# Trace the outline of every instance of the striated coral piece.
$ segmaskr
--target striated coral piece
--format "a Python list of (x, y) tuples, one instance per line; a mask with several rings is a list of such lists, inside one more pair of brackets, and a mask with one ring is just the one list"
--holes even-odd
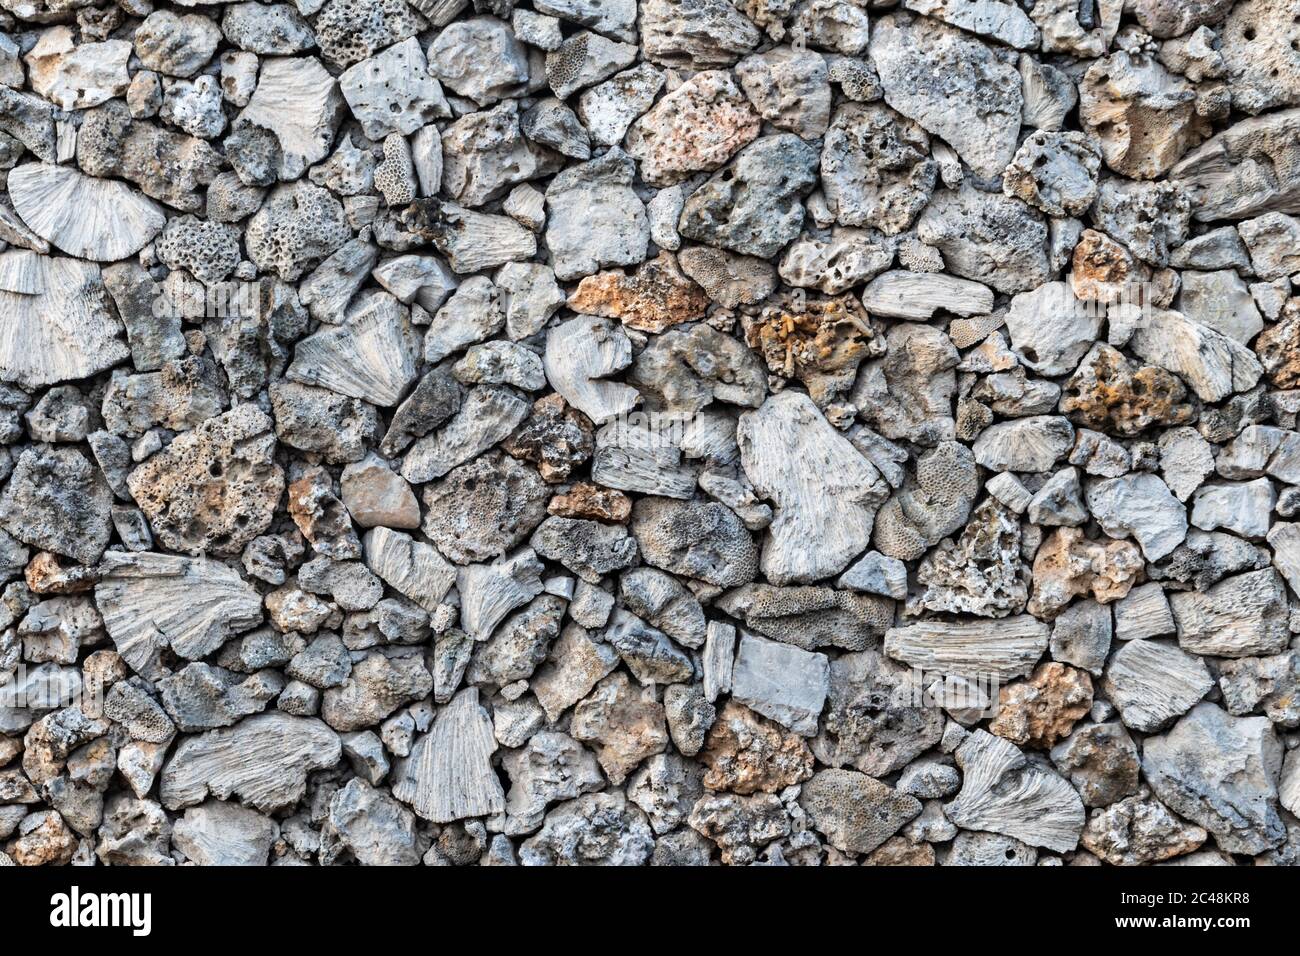
[(1076, 847), (1085, 823), (1085, 812), (1079, 796), (1064, 779), (1032, 762), (1011, 743), (981, 730), (975, 730), (956, 751), (956, 759), (963, 772), (963, 787), (957, 797), (943, 808), (947, 818), (963, 828), (1001, 833), (1032, 845), (1067, 853)]
[(986, 286), (978, 282), (938, 273), (919, 273), (902, 270), (886, 272), (872, 280), (862, 294), (862, 304), (871, 314), (915, 320), (928, 320), (940, 309), (962, 316), (986, 314), (993, 308), (993, 292)]
[(434, 243), (446, 257), (453, 271), (463, 274), (531, 258), (537, 252), (537, 240), (532, 232), (509, 217), (481, 213), (434, 198), (415, 200), (402, 213), (402, 224), (417, 235)]
[(121, 338), (121, 325), (112, 313), (98, 266), (73, 259), (48, 257), (20, 251), (0, 252), (0, 266), (12, 266), (21, 258), (24, 291), (0, 290), (0, 378), (30, 388), (89, 377), (121, 361), (130, 353)]
[(1106, 668), (1101, 686), (1108, 698), (1116, 707), (1125, 726), (1147, 733), (1159, 731), (1192, 708), (1215, 684), (1203, 661), (1165, 641), (1142, 639), (1129, 641), (1112, 657)]
[(69, 167), (43, 163), (30, 163), (11, 170), (8, 175), (9, 195), (19, 216), (39, 236), (70, 255), (95, 261), (110, 262), (127, 258), (153, 239), (163, 227), (165, 218), (158, 205), (120, 182), (86, 176)]
[(466, 688), (458, 693), (439, 713), (430, 732), (416, 741), (408, 758), (398, 763), (394, 771), (393, 796), (409, 805), (421, 818), (437, 823), (446, 823), (465, 818), (491, 815), (505, 810), (505, 795), (490, 762), (497, 745), (487, 713), (480, 706), (477, 688)]
[(163, 656), (168, 650), (188, 660), (198, 660), (212, 653), (234, 635), (257, 626), (262, 620), (262, 597), (233, 570), (218, 562), (154, 553), (109, 552), (104, 555), (100, 579), (95, 588), (95, 601), (104, 619), (104, 626), (123, 659), (141, 674), (152, 680), (164, 674)]
[(318, 719), (271, 713), (248, 718), (232, 728), (212, 731), (183, 740), (162, 770), (159, 794), (163, 806), (174, 810), (198, 804), (210, 794), (219, 799), (236, 797), (265, 812), (296, 803), (306, 792), (308, 774), (314, 770), (332, 767), (341, 759), (341, 743), (337, 734)]
[(619, 382), (601, 380), (606, 376), (625, 368), (632, 360), (631, 342), (622, 329), (606, 320), (592, 317), (578, 317), (551, 329), (548, 333), (544, 366), (548, 381), (567, 402), (585, 414), (598, 425), (631, 410), (638, 398), (636, 390)]
[(384, 527), (376, 527), (367, 532), (364, 539), (366, 565), (393, 588), (433, 614), (456, 580), (456, 570), (433, 546), (417, 541), (410, 536)]
[(415, 379), (417, 346), (407, 310), (389, 294), (377, 291), (366, 294), (357, 301), (340, 325), (326, 327), (299, 342), (293, 360), (286, 373), (289, 378), (311, 385), (323, 386), (337, 393), (385, 407), (395, 406)]
[(921, 622), (888, 630), (885, 635), (884, 650), (891, 657), (927, 671), (969, 677), (989, 675), (1000, 681), (1028, 674), (1048, 644), (1049, 632), (1047, 626), (1028, 615), (1021, 615), (996, 622)]
[(461, 614), (463, 628), (476, 640), (486, 640), (501, 620), (514, 609), (525, 604), (542, 592), (542, 583), (539, 576), (543, 566), (531, 548), (524, 548), (489, 565), (483, 563), (458, 569), (456, 580), (462, 603)]
[(775, 514), (762, 555), (762, 571), (775, 584), (810, 582), (837, 574), (869, 543), (875, 511), (887, 496), (887, 486), (875, 468), (825, 420), (808, 397), (789, 390), (769, 399), (759, 410), (742, 414), (736, 431), (744, 471), (759, 494), (775, 502)]
[(269, 130), (280, 145), (276, 174), (283, 180), (298, 179), (309, 166), (328, 156), (344, 107), (337, 83), (315, 57), (269, 58), (261, 66), (256, 87), (248, 103), (235, 120), (236, 125), (247, 124)]

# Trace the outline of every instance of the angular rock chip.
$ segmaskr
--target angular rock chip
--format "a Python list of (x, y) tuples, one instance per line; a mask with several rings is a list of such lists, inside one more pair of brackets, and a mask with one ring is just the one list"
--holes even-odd
[(989, 46), (958, 29), (932, 19), (893, 13), (876, 22), (870, 49), (871, 61), (879, 73), (886, 103), (950, 144), (979, 176), (994, 177), (1001, 173), (1015, 152), (1022, 111), (1021, 82), (1014, 53)]
[(876, 469), (824, 419), (809, 397), (787, 390), (769, 399), (759, 410), (742, 414), (737, 432), (742, 464), (754, 488), (777, 506), (762, 556), (762, 571), (775, 584), (811, 582), (837, 574), (869, 544), (876, 507), (886, 499), (889, 490)]

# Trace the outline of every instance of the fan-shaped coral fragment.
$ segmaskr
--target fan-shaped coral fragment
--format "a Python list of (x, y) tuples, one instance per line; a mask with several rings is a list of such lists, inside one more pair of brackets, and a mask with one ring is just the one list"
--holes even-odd
[(0, 381), (14, 382), (28, 389), (91, 376), (126, 358), (130, 351), (120, 339), (121, 326), (111, 311), (98, 266), (73, 259), (40, 256), (22, 249), (0, 253), (0, 274), (4, 280), (0, 292)]
[(1009, 742), (977, 729), (956, 752), (956, 759), (964, 774), (963, 787), (956, 799), (944, 806), (944, 814), (960, 827), (1003, 834), (1032, 845), (1067, 853), (1075, 848), (1085, 822), (1085, 812), (1079, 795), (1063, 778), (1029, 761), (1019, 749)]
[(8, 177), (8, 189), (16, 211), (31, 230), (69, 255), (101, 262), (112, 262), (132, 256), (156, 236), (166, 221), (158, 204), (118, 181), (88, 177), (70, 167), (43, 163), (30, 163), (12, 170)]
[(168, 649), (188, 660), (198, 660), (217, 650), (229, 637), (258, 625), (262, 619), (262, 600), (257, 591), (234, 570), (218, 562), (150, 552), (130, 553), (111, 551), (104, 554), (100, 581), (95, 590), (95, 599), (108, 632), (123, 659), (136, 671), (154, 680), (164, 674), (160, 656)]
[(287, 373), (289, 378), (384, 407), (396, 406), (416, 375), (416, 357), (418, 342), (412, 333), (407, 310), (387, 292), (372, 292), (352, 310), (342, 325), (325, 327), (297, 344), (294, 361)]
[(640, 396), (635, 389), (618, 382), (600, 380), (605, 376), (626, 368), (632, 359), (631, 343), (625, 332), (613, 322), (590, 316), (580, 316), (549, 330), (543, 364), (548, 381), (569, 403), (583, 412), (598, 425), (633, 409)]

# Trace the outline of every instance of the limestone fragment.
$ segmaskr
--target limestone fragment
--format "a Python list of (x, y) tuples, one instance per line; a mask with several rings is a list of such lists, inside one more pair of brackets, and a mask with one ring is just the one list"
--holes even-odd
[(160, 786), (160, 800), (170, 810), (197, 805), (210, 794), (220, 800), (235, 796), (258, 809), (269, 811), (296, 803), (305, 794), (309, 772), (334, 766), (341, 758), (341, 743), (333, 730), (317, 719), (270, 713), (247, 718), (230, 729), (215, 730), (183, 740), (163, 769)]
[(910, 795), (900, 794), (874, 778), (852, 771), (831, 769), (819, 772), (802, 789), (800, 803), (815, 825), (837, 849), (847, 853), (870, 853), (921, 811), (920, 801)]
[(883, 649), (888, 656), (927, 671), (964, 676), (990, 675), (1001, 681), (1028, 674), (1047, 646), (1049, 637), (1048, 627), (1028, 615), (1022, 615), (995, 622), (920, 622), (887, 630)]
[(732, 677), (732, 694), (734, 699), (804, 736), (812, 736), (817, 732), (818, 718), (824, 705), (829, 685), (828, 661), (826, 656), (750, 635), (742, 635)]
[(1277, 782), (1282, 760), (1282, 746), (1265, 717), (1232, 717), (1215, 704), (1204, 702), (1197, 705), (1168, 732), (1144, 741), (1142, 769), (1156, 796), (1177, 813), (1211, 831), (1219, 845), (1229, 852), (1256, 854), (1279, 844), (1285, 839), (1285, 828), (1277, 810)]
[(552, 265), (559, 280), (570, 280), (593, 274), (603, 267), (638, 264), (644, 257), (649, 237), (643, 205), (631, 188), (636, 164), (616, 147), (602, 157), (582, 166), (567, 170), (554, 178), (546, 191), (548, 215), (546, 240), (552, 254)]
[(1014, 154), (1022, 107), (1020, 79), (1014, 54), (987, 45), (960, 30), (936, 20), (893, 13), (876, 22), (870, 52), (872, 62), (880, 76), (886, 103), (950, 144), (978, 175), (991, 177), (1000, 174)]
[[(768, 400), (761, 409), (741, 415), (737, 437), (746, 474), (759, 493), (775, 502), (776, 510), (762, 558), (762, 571), (775, 584), (811, 582), (839, 573), (869, 542), (876, 507), (886, 498), (886, 488), (876, 469), (827, 423), (808, 398), (788, 390)], [(808, 550), (809, 542), (817, 542), (816, 550)]]
[(1101, 685), (1116, 707), (1125, 726), (1147, 733), (1163, 729), (1202, 699), (1214, 684), (1205, 663), (1167, 642), (1152, 640), (1132, 640), (1111, 658)]
[(687, 198), (679, 223), (679, 231), (685, 237), (745, 255), (770, 258), (799, 234), (804, 218), (803, 195), (810, 191), (816, 179), (817, 154), (805, 143), (790, 133), (758, 138), (739, 153), (726, 168), (716, 174)]

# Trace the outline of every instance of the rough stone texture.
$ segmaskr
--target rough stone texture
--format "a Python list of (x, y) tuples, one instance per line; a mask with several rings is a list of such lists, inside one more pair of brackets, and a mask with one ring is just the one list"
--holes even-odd
[(888, 15), (874, 24), (870, 57), (880, 77), (886, 103), (950, 144), (978, 175), (991, 177), (999, 174), (1014, 155), (1022, 107), (1021, 84), (1014, 54), (986, 44), (959, 30), (932, 19), (896, 13)]
[(0, 1), (0, 864), (426, 865), (1101, 865), (1291, 863), (1299, 857), (1300, 759), (1282, 759), (1300, 722), (1300, 296), (1300, 75), (1294, 5), (1283, 0), (474, 0), (302, 0), (298, 3)]
[(1021, 746), (1049, 748), (1058, 740), (1068, 735), (1074, 724), (1090, 710), (1092, 702), (1092, 683), (1085, 672), (1053, 662), (1041, 666), (1025, 681), (1011, 684), (1000, 691), (999, 714), (989, 725), (990, 731)]
[(1221, 848), (1230, 852), (1256, 854), (1284, 842), (1287, 834), (1277, 807), (1277, 784), (1284, 748), (1265, 717), (1232, 717), (1213, 703), (1200, 703), (1165, 734), (1146, 740), (1143, 750), (1143, 771), (1156, 796), (1175, 812), (1210, 831)]
[(174, 439), (170, 445), (130, 473), (127, 485), (150, 521), (152, 530), (167, 548), (193, 554), (234, 555), (270, 525), (284, 488), (284, 474), (272, 457), (276, 445), (269, 418), (253, 406), (244, 405), (209, 420)]

